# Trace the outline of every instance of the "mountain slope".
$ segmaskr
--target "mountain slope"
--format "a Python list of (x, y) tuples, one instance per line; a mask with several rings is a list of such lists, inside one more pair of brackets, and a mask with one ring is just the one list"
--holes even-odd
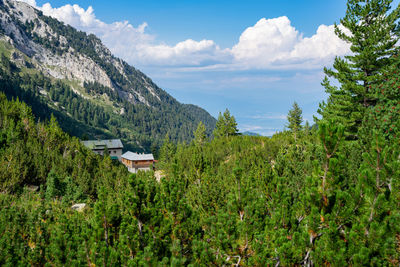
[(25, 3), (11, 0), (0, 0), (0, 19), (1, 89), (10, 97), (18, 97), (31, 105), (35, 114), (42, 119), (48, 118), (52, 112), (57, 118), (62, 128), (69, 133), (81, 137), (99, 138), (114, 137), (122, 138), (131, 148), (148, 151), (153, 146), (159, 146), (162, 140), (167, 133), (173, 141), (190, 141), (198, 123), (202, 120), (210, 135), (215, 125), (215, 119), (198, 106), (181, 104), (159, 87), (148, 77), (122, 60), (113, 56), (95, 35), (87, 34), (43, 14)]

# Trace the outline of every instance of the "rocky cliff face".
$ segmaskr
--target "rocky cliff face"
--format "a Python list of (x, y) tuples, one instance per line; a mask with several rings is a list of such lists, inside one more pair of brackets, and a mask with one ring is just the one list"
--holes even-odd
[[(24, 88), (29, 87), (20, 83), (26, 83), (26, 77), (36, 80), (38, 73), (44, 76), (38, 86), (30, 87), (32, 91), (37, 91), (40, 97), (39, 103), (45, 102), (55, 113), (68, 116), (83, 125), (88, 125), (105, 134), (91, 134), (90, 137), (103, 137), (108, 134), (114, 137), (125, 138), (142, 147), (148, 147), (151, 142), (161, 144), (161, 140), (167, 132), (174, 141), (189, 141), (199, 121), (204, 122), (210, 134), (215, 124), (215, 120), (206, 111), (194, 106), (181, 104), (154, 83), (149, 77), (120, 59), (115, 57), (111, 53), (96, 36), (78, 31), (72, 27), (43, 14), (26, 3), (12, 0), (0, 0), (0, 55), (7, 57), (25, 77), (22, 82), (12, 75), (7, 78), (14, 77), (13, 86)], [(64, 87), (60, 92), (55, 87)], [(69, 104), (72, 99), (75, 103)], [(34, 72), (36, 78), (32, 78)], [(35, 85), (35, 81), (29, 83)], [(68, 96), (60, 96), (60, 93)]]
[[(78, 51), (69, 44), (69, 39), (62, 35), (62, 26), (68, 29), (70, 28), (62, 23), (50, 18), (43, 16), (41, 12), (35, 9), (26, 3), (10, 0), (3, 0), (1, 4), (0, 17), (0, 26), (4, 34), (2, 38), (31, 58), (37, 68), (47, 75), (59, 79), (75, 80), (83, 87), (84, 82), (96, 82), (113, 90), (118, 92), (120, 96), (133, 103), (141, 103), (150, 106), (153, 101), (161, 101), (161, 94), (160, 89), (151, 82), (146, 76), (116, 57), (112, 55), (108, 48), (103, 45), (99, 39), (94, 36), (86, 36), (90, 41), (89, 47), (103, 63), (102, 65), (90, 55)], [(117, 81), (105, 70), (105, 66), (119, 73), (123, 81)], [(134, 80), (128, 72), (134, 71), (137, 77)], [(147, 100), (146, 94), (153, 97), (152, 101)], [(43, 46), (43, 40), (50, 44)]]

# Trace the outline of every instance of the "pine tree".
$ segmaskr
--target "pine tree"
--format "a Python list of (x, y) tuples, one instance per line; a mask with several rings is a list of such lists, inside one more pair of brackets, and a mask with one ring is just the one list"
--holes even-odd
[(46, 183), (46, 189), (45, 196), (46, 200), (50, 200), (55, 197), (60, 196), (61, 196), (61, 183), (58, 176), (57, 175), (54, 170), (51, 170), (49, 174), (48, 175)]
[[(357, 132), (367, 107), (374, 106), (376, 102), (375, 93), (371, 87), (382, 80), (382, 73), (386, 65), (390, 65), (392, 60), (391, 56), (394, 54), (395, 46), (399, 38), (398, 33), (397, 21), (400, 17), (400, 5), (392, 11), (390, 5), (393, 0), (349, 0), (345, 17), (341, 20), (341, 24), (344, 28), (335, 25), (335, 33), (341, 39), (350, 44), (352, 54), (341, 58), (337, 57), (333, 65), (333, 69), (324, 69), (326, 76), (322, 84), (325, 88), (329, 96), (327, 103), (322, 103), (318, 112), (323, 116), (323, 119), (334, 119), (344, 125), (347, 139), (357, 139)], [(336, 79), (340, 84), (339, 88), (330, 84), (328, 77)]]
[(200, 121), (195, 132), (194, 133), (194, 142), (196, 145), (201, 146), (205, 143), (207, 137), (206, 134), (206, 129), (204, 124)]
[(215, 137), (224, 137), (236, 135), (238, 134), (237, 124), (235, 119), (234, 116), (231, 116), (229, 111), (227, 108), (223, 114), (223, 116), (220, 112), (219, 114), (215, 129), (213, 133)]
[(384, 74), (385, 80), (373, 88), (376, 92), (377, 102), (373, 108), (369, 108), (367, 113), (365, 114), (362, 127), (359, 133), (359, 139), (363, 141), (364, 144), (370, 143), (373, 139), (373, 130), (378, 131), (380, 135), (385, 137), (388, 140), (396, 140), (400, 134), (400, 89), (400, 80), (398, 79), (398, 75), (400, 67), (400, 60), (397, 54), (394, 58), (394, 64), (392, 64)]
[(162, 147), (160, 149), (160, 161), (165, 164), (169, 162), (173, 159), (175, 152), (176, 149), (174, 145), (171, 141), (169, 135), (170, 134), (166, 134), (164, 139)]
[(298, 132), (301, 128), (301, 124), (303, 121), (302, 115), (302, 111), (301, 109), (295, 101), (292, 106), (292, 108), (289, 112), (287, 118), (289, 123), (287, 127), (293, 132), (295, 140), (296, 140), (297, 134)]

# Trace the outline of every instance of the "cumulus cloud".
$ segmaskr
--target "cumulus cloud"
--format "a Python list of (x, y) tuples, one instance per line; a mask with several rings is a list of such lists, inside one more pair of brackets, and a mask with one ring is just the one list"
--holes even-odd
[(316, 34), (309, 38), (304, 38), (298, 43), (294, 47), (290, 54), (290, 58), (298, 59), (307, 58), (312, 59), (331, 58), (337, 55), (342, 55), (346, 54), (349, 50), (349, 45), (337, 37), (334, 32), (334, 25), (327, 26), (321, 24), (317, 30)]
[(228, 49), (223, 50), (211, 40), (206, 40), (196, 41), (189, 39), (178, 43), (174, 46), (169, 46), (165, 44), (144, 46), (140, 52), (141, 60), (149, 64), (179, 65), (193, 66), (212, 65), (228, 61), (231, 57)]
[(287, 57), (287, 55), (299, 41), (299, 33), (290, 25), (290, 21), (286, 16), (272, 19), (261, 19), (253, 26), (246, 29), (241, 35), (238, 43), (232, 48), (232, 52), (235, 57), (235, 60), (241, 62), (247, 62), (251, 64), (256, 64), (275, 61)]
[(336, 55), (342, 56), (349, 52), (349, 45), (337, 37), (334, 32), (334, 25), (329, 26), (321, 25), (313, 36), (305, 39), (291, 24), (290, 20), (285, 16), (277, 18), (271, 19), (261, 19), (253, 26), (246, 29), (239, 38), (239, 42), (232, 48), (232, 52), (235, 57), (236, 62), (250, 67), (265, 68), (278, 68), (283, 66), (285, 68), (295, 68), (296, 65), (311, 67), (319, 67), (328, 61), (333, 59)]
[(58, 8), (53, 8), (50, 3), (46, 3), (42, 6), (34, 6), (41, 10), (45, 15), (53, 17), (80, 30), (90, 33), (92, 33), (99, 37), (103, 42), (112, 52), (130, 62), (136, 62), (139, 57), (143, 48), (148, 47), (155, 37), (145, 32), (147, 25), (145, 22), (136, 27), (132, 25), (127, 21), (119, 21), (108, 24), (96, 18), (93, 8), (90, 5), (86, 10), (78, 5), (65, 5)]
[(313, 36), (305, 37), (291, 25), (289, 18), (285, 16), (270, 19), (262, 18), (253, 26), (247, 28), (240, 36), (237, 44), (230, 48), (222, 49), (212, 40), (197, 40), (188, 39), (171, 46), (157, 41), (154, 36), (145, 32), (148, 26), (146, 22), (135, 27), (127, 21), (120, 21), (108, 24), (96, 18), (93, 8), (89, 6), (86, 10), (78, 5), (66, 5), (56, 8), (47, 3), (42, 6), (37, 6), (35, 0), (23, 0), (44, 12), (44, 14), (58, 19), (78, 29), (97, 35), (114, 54), (134, 65), (145, 66), (160, 66), (179, 67), (183, 70), (198, 69), (223, 69), (227, 70), (238, 69), (272, 69), (319, 68), (331, 62), (336, 55), (344, 55), (349, 52), (349, 45), (338, 38), (334, 33), (334, 26), (321, 25)]
[(22, 0), (22, 2), (25, 2), (32, 6), (36, 7), (36, 1), (34, 0)]

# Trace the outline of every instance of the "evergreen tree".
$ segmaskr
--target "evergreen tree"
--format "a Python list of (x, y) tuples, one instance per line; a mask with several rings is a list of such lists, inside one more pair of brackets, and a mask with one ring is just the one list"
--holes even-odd
[(173, 159), (175, 150), (175, 146), (174, 145), (171, 141), (169, 135), (170, 134), (166, 134), (164, 139), (162, 147), (160, 149), (160, 160), (163, 162), (169, 162)]
[(296, 141), (298, 131), (301, 129), (301, 124), (303, 121), (302, 115), (302, 111), (301, 109), (296, 102), (294, 102), (291, 110), (290, 109), (287, 118), (289, 123), (287, 127), (294, 133), (294, 137)]
[(61, 188), (61, 182), (58, 177), (54, 170), (51, 170), (49, 174), (48, 175), (46, 183), (46, 189), (45, 196), (46, 200), (50, 200), (55, 197), (61, 196), (62, 195)]
[(310, 133), (311, 128), (308, 121), (306, 121), (304, 127), (304, 131), (306, 136), (308, 136)]
[(202, 146), (205, 142), (207, 137), (206, 134), (206, 128), (204, 124), (200, 121), (195, 132), (194, 133), (194, 143), (199, 146)]
[[(341, 58), (337, 57), (333, 65), (333, 69), (324, 69), (326, 76), (322, 84), (325, 88), (329, 96), (327, 103), (322, 103), (318, 112), (323, 116), (323, 119), (334, 119), (345, 126), (345, 132), (348, 139), (356, 139), (358, 130), (367, 107), (374, 106), (376, 102), (375, 93), (372, 89), (372, 85), (382, 81), (382, 73), (385, 67), (391, 63), (391, 55), (394, 54), (395, 46), (399, 38), (397, 22), (400, 16), (400, 6), (391, 11), (391, 5), (392, 0), (349, 0), (345, 17), (341, 21), (341, 25), (345, 28), (335, 25), (335, 32), (338, 37), (349, 44), (352, 54)], [(340, 84), (339, 88), (330, 84), (328, 77), (336, 79)]]
[(219, 114), (215, 129), (213, 133), (215, 137), (222, 137), (233, 136), (238, 134), (237, 124), (235, 119), (233, 115), (231, 116), (229, 111), (227, 108), (223, 114), (223, 116), (220, 112)]
[(400, 82), (398, 78), (398, 75), (400, 67), (400, 60), (397, 54), (394, 58), (394, 64), (392, 64), (384, 74), (385, 80), (372, 88), (376, 91), (377, 102), (375, 106), (368, 109), (363, 121), (363, 126), (359, 133), (359, 137), (365, 145), (366, 144), (370, 143), (373, 139), (373, 129), (377, 130), (379, 134), (389, 140), (391, 139), (395, 140), (400, 134), (400, 107), (399, 103), (400, 97)]

